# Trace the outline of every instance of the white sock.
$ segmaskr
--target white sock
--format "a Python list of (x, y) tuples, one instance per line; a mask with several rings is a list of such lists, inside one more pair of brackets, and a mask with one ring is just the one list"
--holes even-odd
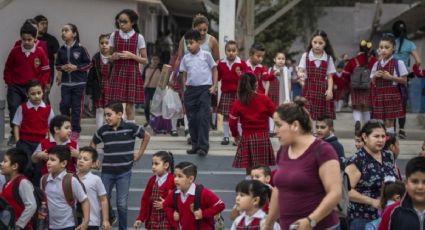
[(223, 127), (224, 137), (227, 137), (228, 139), (229, 135), (229, 122), (227, 121), (223, 121)]
[(340, 112), (341, 112), (344, 102), (343, 100), (338, 100), (337, 103), (337, 111)]
[(188, 118), (187, 120), (187, 115), (184, 115), (184, 122), (185, 130), (188, 130), (189, 129)]
[(214, 113), (213, 111), (212, 116), (212, 124), (215, 125), (216, 125), (216, 120), (217, 122), (216, 118), (217, 120), (217, 113)]
[(242, 135), (242, 127), (240, 122), (238, 122), (238, 129), (239, 135)]
[(171, 119), (171, 121), (172, 131), (176, 131), (177, 129), (177, 119), (173, 119), (175, 118)]
[(361, 122), (362, 120), (362, 112), (358, 110), (353, 110), (352, 115), (353, 113), (353, 116), (354, 122), (359, 121)]
[(387, 133), (395, 134), (395, 130), (394, 127), (387, 127), (386, 130)]
[(366, 122), (370, 120), (371, 116), (370, 111), (364, 111), (366, 112), (362, 112), (363, 124), (367, 123)]
[(269, 133), (273, 133), (274, 129), (274, 122), (272, 118), (269, 118)]
[(97, 108), (96, 111), (96, 126), (98, 130), (104, 123), (104, 112), (103, 108)]

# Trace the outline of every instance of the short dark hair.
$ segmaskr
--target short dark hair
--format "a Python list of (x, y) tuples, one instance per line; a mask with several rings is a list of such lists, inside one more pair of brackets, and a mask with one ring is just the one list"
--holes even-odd
[(228, 40), (225, 45), (225, 49), (230, 45), (235, 45), (238, 50), (238, 46), (236, 41), (234, 40)]
[(334, 127), (333, 122), (333, 121), (330, 117), (324, 116), (322, 117), (320, 117), (316, 120), (319, 122), (324, 122), (328, 127), (332, 128)]
[(175, 166), (175, 169), (181, 169), (184, 175), (188, 177), (193, 176), (196, 180), (197, 174), (197, 166), (190, 162), (181, 162)]
[(25, 87), (27, 94), (29, 90), (33, 87), (39, 86), (42, 87), (41, 82), (36, 79), (31, 79), (33, 80), (29, 80), (25, 86)]
[(15, 148), (11, 148), (6, 151), (5, 156), (9, 156), (8, 157), (10, 161), (11, 165), (16, 164), (18, 165), (17, 172), (21, 174), (22, 173), (25, 171), (26, 165), (28, 164), (29, 158), (28, 160), (28, 155), (21, 149)]
[(265, 47), (260, 43), (255, 43), (250, 47), (249, 54), (251, 55), (258, 51), (266, 52), (265, 51)]
[(92, 162), (93, 162), (97, 161), (98, 157), (98, 153), (96, 149), (92, 147), (88, 146), (85, 146), (79, 149), (80, 154), (82, 152), (86, 152), (90, 154), (92, 158)]
[(413, 174), (417, 172), (420, 172), (425, 173), (425, 157), (417, 156), (419, 157), (415, 157), (408, 161), (405, 172), (406, 174), (406, 178), (408, 178)]
[(153, 156), (153, 157), (157, 157), (161, 159), (164, 163), (169, 163), (169, 168), (168, 168), (170, 172), (174, 172), (174, 157), (172, 153), (168, 151), (157, 151)]
[(20, 31), (20, 36), (22, 36), (24, 34), (28, 34), (32, 36), (34, 38), (36, 38), (37, 34), (37, 28), (33, 27), (35, 26), (33, 25), (29, 22), (25, 22), (21, 28)]
[(184, 38), (186, 41), (191, 40), (199, 41), (201, 40), (201, 36), (199, 32), (199, 31), (191, 29), (189, 30), (184, 34)]
[(271, 176), (271, 170), (269, 166), (263, 165), (256, 165), (258, 166), (253, 166), (255, 167), (251, 168), (251, 172), (253, 170), (263, 170), (265, 176)]
[(122, 103), (118, 102), (110, 101), (112, 102), (107, 103), (107, 106), (106, 104), (105, 108), (109, 108), (110, 109), (116, 113), (120, 113), (119, 112), (123, 113), (123, 107)]
[(99, 43), (101, 40), (106, 38), (107, 39), (111, 38), (110, 37), (110, 35), (108, 34), (100, 34), (99, 37), (98, 41), (99, 39)]
[(38, 23), (42, 22), (43, 21), (48, 21), (48, 19), (43, 15), (38, 15), (34, 17), (34, 20)]
[(48, 155), (56, 155), (59, 159), (60, 162), (67, 161), (69, 161), (71, 157), (71, 153), (69, 147), (68, 147), (64, 145), (57, 145), (47, 150)]
[(56, 128), (60, 129), (66, 121), (67, 122), (71, 122), (69, 117), (62, 115), (57, 115), (51, 119), (49, 126), (49, 131), (52, 136), (54, 136), (55, 132), (55, 128)]

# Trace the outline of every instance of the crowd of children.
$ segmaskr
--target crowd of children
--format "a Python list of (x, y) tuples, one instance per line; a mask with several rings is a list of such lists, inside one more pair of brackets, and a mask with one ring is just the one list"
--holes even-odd
[[(8, 149), (1, 164), (1, 171), (7, 180), (0, 195), (14, 209), (16, 229), (33, 229), (40, 224), (49, 229), (110, 229), (117, 219), (119, 229), (127, 229), (127, 206), (133, 165), (144, 155), (151, 137), (145, 130), (150, 119), (150, 104), (161, 76), (161, 66), (157, 55), (153, 55), (150, 64), (140, 72), (140, 64), (148, 64), (145, 40), (139, 32), (137, 12), (125, 9), (115, 16), (116, 32), (99, 35), (99, 51), (91, 59), (85, 47), (80, 44), (78, 28), (73, 24), (67, 23), (61, 29), (64, 44), (57, 48), (38, 39), (38, 27), (47, 20), (42, 16), (25, 22), (20, 31), (21, 38), (10, 52), (4, 72), (12, 137), (10, 142), (16, 142), (16, 148)], [(199, 32), (197, 26), (207, 24), (197, 16), (201, 22), (185, 33), (183, 41), (187, 52), (179, 59), (179, 69), (182, 73), (183, 100), (192, 147), (186, 153), (206, 156), (209, 151), (209, 134), (211, 114), (215, 112), (211, 100), (217, 92), (218, 82), (222, 83), (218, 111), (223, 117), (223, 145), (228, 145), (232, 138), (237, 149), (232, 167), (246, 169), (246, 175), (252, 179), (237, 183), (235, 204), (232, 210), (232, 229), (260, 229), (265, 220), (273, 186), (272, 173), (269, 167), (277, 164), (270, 139), (276, 133), (272, 117), (278, 106), (294, 99), (294, 90), (300, 86), (302, 96), (306, 98), (308, 114), (315, 123), (314, 135), (332, 145), (338, 155), (342, 172), (347, 163), (343, 147), (334, 133), (333, 121), (341, 110), (345, 96), (350, 91), (356, 132), (356, 148), (362, 149), (366, 139), (360, 128), (372, 118), (384, 120), (387, 134), (385, 151), (391, 151), (393, 160), (397, 158), (399, 151), (394, 125), (395, 119), (406, 117), (400, 87), (406, 84), (407, 69), (403, 62), (392, 57), (397, 44), (392, 37), (383, 37), (379, 43), (379, 59), (371, 56), (372, 44), (364, 39), (360, 43), (360, 53), (347, 63), (339, 62), (335, 69), (333, 49), (326, 32), (318, 30), (312, 35), (306, 52), (302, 54), (298, 67), (286, 65), (286, 56), (282, 51), (273, 55), (274, 66), (268, 69), (262, 63), (266, 55), (265, 47), (258, 43), (251, 45), (247, 61), (238, 57), (238, 45), (234, 40), (226, 41), (224, 59), (216, 61), (211, 52), (204, 50), (202, 40), (206, 35)], [(224, 202), (209, 189), (195, 182), (197, 175), (197, 166), (190, 162), (180, 162), (175, 166), (173, 154), (167, 151), (159, 151), (152, 155), (152, 171), (154, 175), (149, 179), (141, 199), (139, 215), (132, 226), (137, 229), (143, 225), (148, 229), (214, 229), (219, 215), (225, 208)], [(424, 211), (418, 183), (424, 183), (425, 172), (423, 158), (414, 158), (408, 164), (406, 170), (406, 196), (401, 182), (390, 179), (383, 184), (380, 207), (384, 210), (381, 222), (374, 220), (369, 223), (373, 227), (391, 225), (391, 229), (408, 229), (400, 222), (406, 219), (417, 220), (408, 210), (414, 208)], [(82, 104), (85, 93), (91, 95), (96, 109), (96, 130), (89, 146), (79, 147), (77, 142), (80, 137)], [(52, 107), (45, 96), (53, 83), (52, 72), (54, 66), (59, 73), (55, 81), (61, 86), (60, 115), (55, 116)], [(134, 105), (145, 101), (146, 124), (142, 127), (135, 122)], [(100, 177), (90, 171), (99, 167), (97, 146), (103, 142), (103, 154)], [(362, 77), (366, 69), (368, 81), (354, 85), (354, 76)], [(111, 206), (112, 193), (115, 187), (117, 216)], [(401, 174), (394, 161), (394, 175), (400, 180)], [(135, 153), (136, 138), (143, 140)], [(175, 119), (171, 135), (177, 136)], [(275, 223), (271, 229), (279, 229), (283, 226)], [(47, 214), (41, 211), (47, 207)]]

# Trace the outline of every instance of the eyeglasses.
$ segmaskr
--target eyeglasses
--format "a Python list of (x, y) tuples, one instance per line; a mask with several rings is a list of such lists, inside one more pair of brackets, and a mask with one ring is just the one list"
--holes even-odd
[(116, 21), (120, 24), (126, 24), (130, 22), (126, 20), (125, 20), (118, 20)]

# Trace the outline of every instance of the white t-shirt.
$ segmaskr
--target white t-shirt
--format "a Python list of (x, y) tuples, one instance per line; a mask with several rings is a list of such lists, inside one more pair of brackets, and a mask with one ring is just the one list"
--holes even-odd
[(90, 172), (85, 175), (81, 177), (80, 178), (85, 187), (89, 201), (90, 205), (90, 215), (89, 226), (100, 226), (101, 224), (101, 208), (99, 200), (99, 197), (102, 196), (106, 195), (106, 191), (100, 177)]
[[(314, 62), (317, 68), (318, 67), (320, 66), (322, 61), (327, 61), (328, 61), (327, 73), (327, 75), (335, 73), (336, 71), (333, 59), (330, 55), (329, 60), (329, 62), (328, 59), (328, 54), (325, 52), (324, 51), (321, 57), (315, 57), (312, 51), (310, 50), (308, 54), (308, 57), (310, 61), (314, 61)], [(308, 78), (306, 69), (307, 68), (306, 57), (307, 53), (305, 51), (302, 56), (299, 63), (298, 68), (301, 68), (305, 70), (305, 74)]]
[(210, 52), (201, 49), (195, 54), (190, 53), (185, 54), (181, 62), (180, 67), (180, 71), (187, 72), (186, 84), (190, 86), (212, 85), (212, 69), (217, 65), (212, 56)]
[[(138, 51), (141, 49), (146, 48), (146, 45), (144, 37), (139, 33), (138, 36), (138, 40), (137, 45)], [(128, 32), (124, 32), (121, 30), (119, 30), (119, 34), (122, 39), (128, 39), (132, 37), (136, 32), (133, 30), (132, 30)], [(109, 39), (109, 45), (110, 47), (114, 47), (114, 42), (115, 32), (112, 32)]]

